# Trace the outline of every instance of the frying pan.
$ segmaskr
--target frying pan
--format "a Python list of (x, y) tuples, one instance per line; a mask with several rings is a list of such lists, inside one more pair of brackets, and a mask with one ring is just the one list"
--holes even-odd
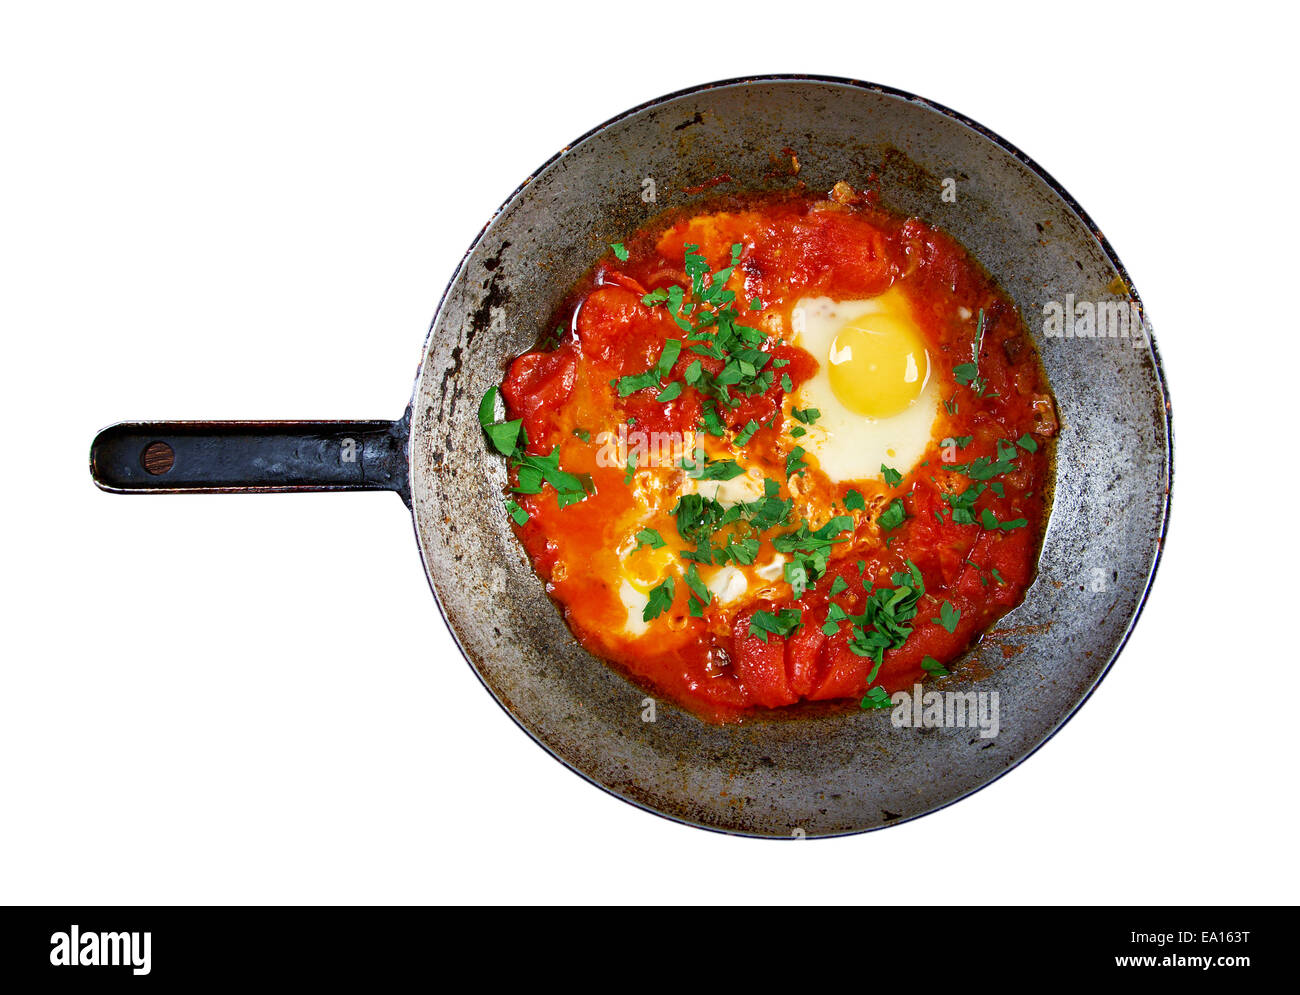
[[(468, 662), (501, 706), (537, 743), (594, 784), (647, 810), (702, 828), (763, 837), (827, 837), (890, 826), (940, 808), (986, 785), (1025, 759), (1073, 714), (1110, 668), (1138, 617), (1156, 569), (1167, 524), (1172, 465), (1170, 407), (1161, 366), (1137, 292), (1101, 232), (1061, 186), (1019, 150), (977, 123), (940, 105), (888, 87), (830, 77), (770, 76), (718, 82), (674, 93), (632, 109), (573, 141), (522, 183), (477, 236), (443, 295), (429, 330), (410, 406), (399, 422), (122, 423), (102, 431), (91, 448), (91, 471), (99, 487), (117, 493), (394, 490), (409, 507), (427, 576), (444, 617)], [(879, 189), (881, 206), (934, 223), (956, 236), (997, 278), (1025, 316), (1056, 394), (1061, 422), (1054, 500), (1036, 576), (1023, 602), (973, 649), (944, 690), (998, 692), (1000, 732), (993, 738), (964, 727), (898, 728), (888, 712), (831, 709), (792, 719), (712, 726), (637, 686), (578, 647), (529, 565), (501, 507), (506, 468), (484, 447), (476, 406), (512, 357), (530, 348), (571, 287), (601, 253), (659, 212), (723, 193), (792, 187), (825, 192), (839, 179)], [(1069, 301), (1129, 304), (1137, 317), (1127, 337), (1084, 338), (1043, 334), (1044, 305)]]

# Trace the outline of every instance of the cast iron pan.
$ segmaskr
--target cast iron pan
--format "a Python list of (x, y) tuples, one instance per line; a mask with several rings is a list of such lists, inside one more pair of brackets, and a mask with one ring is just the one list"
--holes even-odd
[[(522, 183), (475, 240), (443, 296), (429, 332), (410, 407), (400, 422), (204, 423), (121, 423), (100, 433), (91, 450), (92, 473), (98, 486), (116, 493), (375, 489), (396, 491), (410, 508), (427, 575), (444, 616), (469, 663), (498, 702), (540, 745), (588, 780), (649, 811), (704, 828), (767, 837), (825, 836), (866, 831), (918, 817), (977, 790), (1021, 762), (1069, 718), (1112, 665), (1139, 613), (1157, 566), (1167, 522), (1172, 463), (1169, 403), (1160, 363), (1144, 319), (1128, 338), (1046, 338), (1040, 316), (1049, 301), (1141, 303), (1120, 262), (1080, 206), (1035, 163), (997, 135), (949, 109), (885, 86), (825, 77), (775, 76), (720, 82), (672, 94), (622, 114), (573, 142)], [(965, 671), (980, 677), (945, 681), (945, 688), (999, 692), (1000, 733), (987, 739), (971, 728), (895, 728), (889, 712), (831, 711), (793, 720), (714, 727), (661, 700), (647, 722), (647, 693), (579, 648), (527, 563), (500, 507), (505, 466), (485, 449), (476, 418), (476, 403), (513, 356), (530, 348), (567, 291), (602, 252), (660, 210), (728, 192), (804, 185), (822, 192), (841, 179), (863, 188), (874, 173), (884, 207), (936, 223), (963, 242), (1014, 298), (1035, 337), (1058, 400), (1061, 422), (1055, 498), (1035, 581), (1024, 602), (972, 651)], [(939, 198), (944, 178), (956, 180), (956, 203)], [(691, 193), (724, 174), (730, 182)], [(652, 178), (657, 199), (642, 198)]]

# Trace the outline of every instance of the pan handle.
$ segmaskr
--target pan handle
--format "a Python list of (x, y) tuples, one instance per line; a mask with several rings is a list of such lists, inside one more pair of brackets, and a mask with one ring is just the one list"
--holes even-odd
[(104, 429), (95, 438), (90, 451), (90, 470), (96, 486), (113, 493), (236, 493), (357, 490), (392, 490), (410, 505), (407, 466), (410, 410), (400, 421), (234, 421), (122, 422)]

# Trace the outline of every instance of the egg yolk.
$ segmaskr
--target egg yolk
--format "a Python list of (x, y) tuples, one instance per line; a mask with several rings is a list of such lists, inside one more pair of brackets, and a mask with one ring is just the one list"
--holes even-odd
[(929, 355), (916, 329), (909, 321), (886, 311), (856, 317), (841, 327), (831, 344), (828, 374), (831, 387), (835, 395), (844, 406), (855, 413), (872, 418), (885, 418), (899, 413), (915, 401), (925, 387), (929, 374)]
[(645, 594), (653, 587), (658, 585), (671, 569), (674, 556), (671, 549), (664, 547), (656, 549), (641, 547), (634, 554), (628, 555), (624, 561), (623, 568), (624, 575), (633, 588)]

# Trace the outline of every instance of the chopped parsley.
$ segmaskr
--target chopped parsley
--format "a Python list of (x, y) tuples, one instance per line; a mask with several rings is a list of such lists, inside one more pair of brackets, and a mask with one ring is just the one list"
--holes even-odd
[(752, 537), (738, 540), (731, 536), (721, 551), (728, 558), (738, 565), (751, 565), (755, 562), (759, 549), (759, 540)]
[(947, 468), (954, 472), (960, 473), (975, 481), (986, 481), (1006, 473), (1014, 471), (1017, 467), (1010, 461), (1014, 456), (1014, 447), (1011, 451), (1011, 457), (1007, 458), (1005, 450), (999, 449), (998, 459), (979, 457), (969, 463), (963, 464), (954, 464)]
[(610, 247), (618, 260), (624, 262), (628, 260), (629, 256), (628, 251), (621, 242), (610, 243)]
[[(541, 494), (544, 484), (549, 484), (557, 491), (557, 503), (560, 508), (576, 503), (595, 493), (595, 486), (590, 474), (578, 476), (559, 469), (559, 447), (555, 445), (547, 455), (530, 454), (522, 448), (528, 441), (521, 419), (504, 422), (495, 422), (495, 403), (499, 392), (497, 387), (490, 387), (481, 400), (478, 412), (479, 424), (494, 448), (507, 458), (507, 464), (516, 471), (516, 484), (510, 489), (517, 494)], [(506, 508), (518, 525), (524, 523), (528, 514), (516, 503), (509, 501)]]
[(650, 528), (645, 528), (636, 533), (637, 544), (631, 552), (635, 552), (644, 546), (653, 549), (663, 548), (667, 543), (656, 529)]
[(582, 500), (588, 492), (594, 492), (594, 486), (589, 485), (584, 479), (559, 469), (559, 448), (557, 445), (548, 455), (543, 456), (521, 452), (512, 457), (512, 465), (516, 468), (517, 480), (513, 492), (525, 494), (541, 494), (543, 482), (550, 484), (558, 493), (561, 507)]
[(774, 613), (763, 610), (755, 611), (751, 618), (748, 635), (762, 635), (765, 642), (770, 641), (771, 634), (786, 638), (802, 626), (801, 613), (800, 609), (780, 609)]
[(727, 481), (745, 474), (745, 469), (732, 459), (712, 460), (702, 450), (696, 449), (694, 462), (684, 457), (680, 465), (689, 478), (704, 481)]
[(697, 493), (680, 495), (671, 513), (675, 519), (677, 531), (684, 541), (695, 544), (708, 539), (721, 524), (726, 511), (719, 502)]
[(783, 579), (791, 586), (793, 594), (797, 598), (802, 596), (812, 584), (820, 572), (819, 565), (824, 570), (825, 558), (823, 554), (820, 558), (815, 556), (797, 556), (784, 564), (783, 569)]
[(942, 605), (940, 611), (940, 616), (930, 620), (939, 624), (947, 631), (951, 634), (955, 633), (956, 627), (961, 615), (961, 611), (953, 606), (950, 601), (945, 600)]
[(675, 581), (670, 575), (658, 585), (650, 590), (646, 605), (643, 611), (643, 621), (648, 622), (656, 618), (672, 605), (675, 595)]
[(932, 656), (926, 655), (921, 662), (922, 669), (932, 677), (939, 678), (950, 676), (950, 672)]
[(942, 496), (951, 508), (951, 518), (954, 524), (975, 524), (976, 520), (973, 508), (975, 501), (983, 492), (988, 485), (981, 483), (976, 483), (967, 488), (959, 494), (955, 493), (946, 493)]
[(883, 588), (870, 592), (863, 613), (848, 617), (852, 624), (852, 634), (849, 641), (850, 650), (859, 655), (874, 658), (876, 665), (868, 676), (868, 682), (874, 681), (886, 649), (896, 649), (902, 646), (913, 631), (907, 623), (915, 618), (918, 600), (925, 590), (921, 571), (908, 559), (907, 570), (894, 573), (891, 578), (895, 588)]
[(895, 498), (878, 518), (878, 523), (883, 530), (891, 530), (901, 525), (908, 518), (902, 498)]
[(661, 379), (668, 375), (680, 354), (682, 346), (680, 340), (671, 338), (666, 340), (655, 367)]
[(703, 430), (712, 436), (721, 437), (725, 435), (726, 429), (715, 404), (709, 403), (702, 407)]
[(713, 595), (701, 580), (695, 563), (691, 563), (684, 576), (685, 583), (691, 592), (689, 603), (690, 614), (694, 617), (703, 617), (703, 608), (709, 604)]
[(981, 307), (978, 314), (977, 327), (972, 348), (973, 362), (960, 364), (953, 368), (954, 379), (957, 383), (968, 387), (979, 396), (985, 396), (988, 386), (987, 382), (979, 375), (979, 358), (985, 327), (985, 313)]
[(834, 517), (816, 530), (811, 530), (806, 520), (794, 531), (773, 537), (772, 546), (779, 552), (800, 552), (810, 554), (828, 550), (836, 543), (847, 541), (850, 535), (844, 534), (853, 527), (853, 519), (848, 515)]
[(623, 376), (616, 381), (619, 397), (626, 397), (640, 390), (659, 386), (660, 380), (657, 369), (653, 368), (643, 373)]
[(798, 474), (802, 474), (808, 466), (802, 458), (807, 453), (801, 446), (795, 446), (787, 455), (785, 471), (787, 479), (792, 476)]
[(991, 531), (997, 529), (1007, 531), (1027, 525), (1029, 520), (1022, 518), (999, 522), (993, 512), (986, 508), (981, 512), (980, 521), (984, 528)]
[(882, 709), (891, 707), (891, 698), (884, 688), (880, 686), (876, 686), (871, 688), (866, 694), (861, 701), (861, 707), (866, 710), (877, 709)]
[[(617, 389), (619, 397), (627, 397), (642, 389), (659, 387), (674, 365), (682, 349), (682, 343), (679, 339), (669, 338), (664, 341), (658, 361), (643, 373), (623, 376), (616, 381)], [(663, 400), (668, 400), (680, 394), (682, 388), (678, 385), (676, 392)]]
[(499, 423), (495, 422), (495, 405), (499, 390), (494, 386), (488, 389), (480, 403), (478, 414), (480, 425), (495, 449), (504, 456), (509, 457), (514, 455), (522, 434), (522, 418)]
[(759, 423), (751, 418), (736, 435), (733, 440), (734, 444), (737, 448), (741, 448), (747, 444), (760, 427)]
[[(725, 287), (737, 265), (743, 246), (739, 243), (732, 246), (729, 264), (715, 273), (710, 274), (708, 263), (695, 244), (684, 245), (684, 269), (690, 280), (689, 297), (686, 289), (676, 285), (656, 290), (643, 296), (642, 302), (648, 306), (664, 306), (677, 326), (683, 331), (690, 351), (700, 356), (722, 361), (724, 367), (715, 375), (697, 362), (690, 364), (686, 384), (726, 407), (735, 407), (741, 400), (735, 395), (750, 396), (762, 393), (772, 385), (775, 374), (768, 368), (773, 356), (761, 347), (771, 343), (771, 338), (760, 330), (738, 323), (740, 314), (735, 305), (736, 294)], [(671, 364), (660, 372), (665, 377)]]

